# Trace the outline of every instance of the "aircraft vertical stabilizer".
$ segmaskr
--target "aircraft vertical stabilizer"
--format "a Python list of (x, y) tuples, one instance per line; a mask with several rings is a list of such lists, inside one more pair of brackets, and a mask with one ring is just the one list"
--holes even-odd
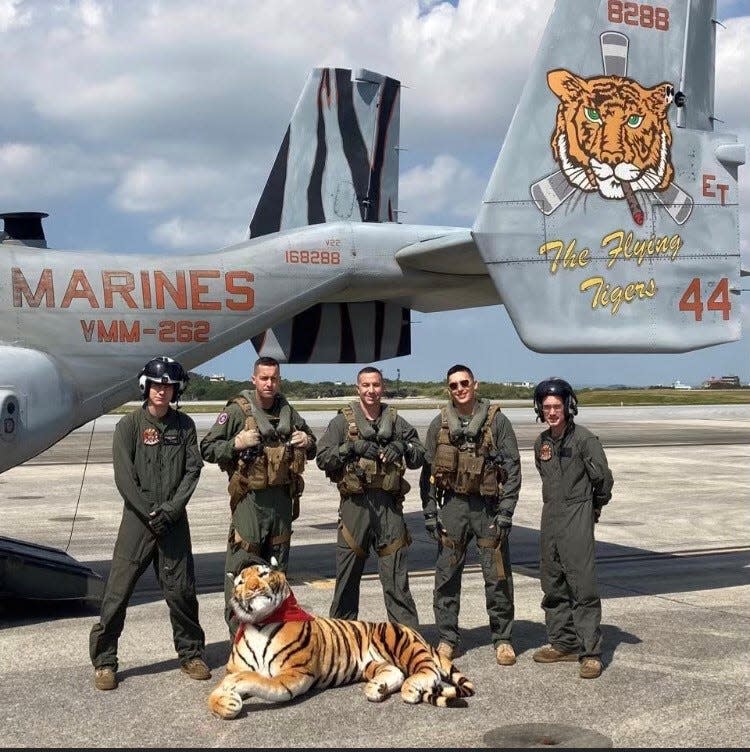
[[(249, 229), (250, 237), (326, 222), (396, 222), (398, 215), (398, 149), (400, 117), (400, 81), (371, 71), (330, 68), (313, 69), (299, 99)], [(280, 362), (367, 362), (409, 354), (409, 309), (375, 300), (353, 304), (321, 303), (252, 338), (253, 345), (260, 355), (276, 357)]]
[(400, 100), (400, 82), (389, 77), (360, 68), (353, 77), (351, 69), (317, 68), (311, 72), (296, 106), (267, 182), (249, 227), (249, 238), (287, 229), (334, 221), (379, 222), (396, 220), (398, 204), (398, 152)]
[(500, 153), (473, 230), (474, 240), (520, 336), (527, 346), (541, 352), (679, 352), (740, 339), (740, 307), (729, 291), (738, 286), (740, 272), (737, 167), (745, 162), (745, 149), (732, 135), (714, 132), (715, 2), (700, 0), (653, 5), (641, 2), (558, 0)]

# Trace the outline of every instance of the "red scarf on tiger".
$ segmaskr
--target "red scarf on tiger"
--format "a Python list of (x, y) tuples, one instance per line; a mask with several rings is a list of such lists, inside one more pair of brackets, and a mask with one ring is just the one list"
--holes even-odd
[[(272, 612), (261, 621), (253, 623), (254, 626), (261, 626), (273, 623), (281, 623), (295, 621), (313, 621), (316, 617), (303, 610), (299, 605), (293, 593), (289, 593), (291, 594)], [(235, 636), (235, 643), (241, 640), (245, 627), (245, 623), (241, 623)]]

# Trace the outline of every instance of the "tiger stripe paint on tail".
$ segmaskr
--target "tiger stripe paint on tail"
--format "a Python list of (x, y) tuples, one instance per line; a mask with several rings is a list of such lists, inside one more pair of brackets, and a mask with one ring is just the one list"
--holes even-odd
[[(713, 133), (715, 3), (698, 0), (653, 4), (640, 2), (558, 0), (494, 170), (472, 233), (480, 254), (518, 332), (527, 347), (543, 352), (680, 352), (740, 339), (740, 309), (727, 292), (740, 286), (737, 167), (744, 162), (744, 149), (732, 135)], [(580, 37), (582, 27), (590, 30), (588, 39)], [(723, 188), (706, 190), (707, 183)]]
[(340, 220), (371, 222), (396, 220), (398, 208), (398, 159), (400, 83), (394, 79), (363, 69), (358, 70), (353, 79), (351, 70), (318, 67), (312, 71), (303, 90), (249, 227), (249, 238), (300, 226)]

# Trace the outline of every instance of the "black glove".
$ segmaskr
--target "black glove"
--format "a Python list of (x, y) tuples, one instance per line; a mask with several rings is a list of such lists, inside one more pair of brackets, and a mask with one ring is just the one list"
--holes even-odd
[(151, 529), (157, 537), (163, 537), (172, 527), (172, 522), (170, 518), (164, 510), (160, 509), (153, 513), (149, 520), (149, 525)]
[(405, 450), (404, 442), (395, 440), (385, 446), (382, 452), (382, 458), (385, 463), (396, 463), (403, 457)]
[(427, 532), (430, 537), (437, 541), (439, 540), (438, 525), (437, 514), (425, 514), (425, 527)]
[(487, 459), (495, 467), (497, 475), (497, 479), (500, 484), (505, 484), (508, 478), (508, 473), (505, 464), (505, 457), (503, 453), (499, 451), (495, 452), (489, 452)]
[(491, 526), (494, 530), (499, 543), (502, 545), (506, 542), (512, 526), (512, 519), (501, 513), (497, 513)]
[(379, 454), (379, 446), (374, 442), (361, 439), (356, 439), (352, 444), (352, 449), (355, 454), (364, 458), (373, 460), (378, 458)]

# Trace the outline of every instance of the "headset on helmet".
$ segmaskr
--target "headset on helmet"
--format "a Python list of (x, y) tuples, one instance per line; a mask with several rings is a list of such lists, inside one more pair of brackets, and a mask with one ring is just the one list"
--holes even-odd
[(148, 382), (164, 384), (174, 384), (175, 386), (171, 402), (176, 402), (185, 390), (189, 377), (179, 362), (165, 356), (159, 356), (147, 362), (138, 375), (139, 386), (143, 400), (148, 398)]
[(558, 397), (563, 401), (565, 419), (568, 420), (572, 416), (576, 415), (578, 411), (577, 404), (577, 397), (571, 385), (566, 381), (557, 377), (552, 377), (537, 384), (534, 393), (534, 409), (538, 419), (544, 421), (542, 406), (543, 400), (550, 395)]

